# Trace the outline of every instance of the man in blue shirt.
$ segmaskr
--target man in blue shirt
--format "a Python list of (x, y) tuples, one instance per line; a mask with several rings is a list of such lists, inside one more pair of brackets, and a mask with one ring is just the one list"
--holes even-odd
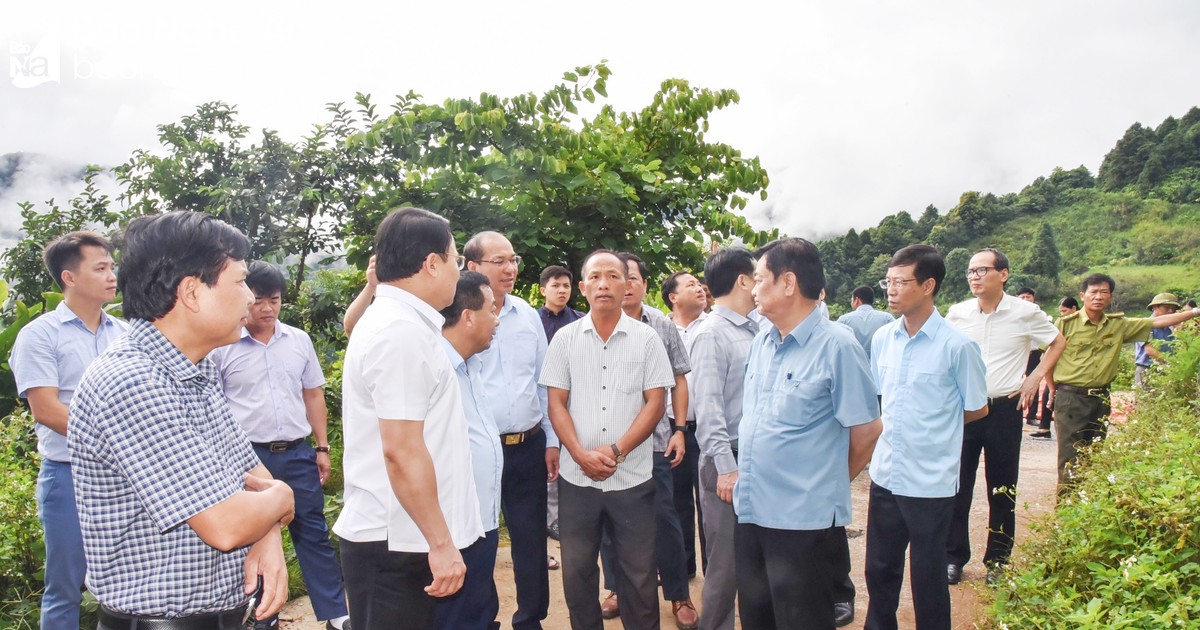
[[(286, 281), (279, 268), (258, 260), (250, 264), (246, 282), (255, 297), (239, 341), (215, 350), (208, 356), (216, 366), (231, 410), (251, 441), (258, 457), (275, 478), (291, 486), (296, 500), (296, 515), (288, 528), (315, 616), (326, 623), (326, 630), (348, 630), (348, 612), (341, 569), (329, 539), (323, 487), (331, 471), (324, 386), (325, 380), (313, 343), (306, 332), (278, 321)], [(272, 628), (277, 620), (261, 620), (256, 627)], [(316, 448), (306, 440), (312, 434)]]
[[(1160, 348), (1148, 342), (1135, 342), (1135, 385), (1141, 388), (1146, 388), (1146, 377), (1155, 361), (1160, 362), (1166, 362), (1165, 355), (1171, 351), (1170, 342), (1174, 340), (1173, 327), (1165, 327), (1152, 329), (1150, 339), (1161, 343)], [(1178, 311), (1180, 307), (1178, 299), (1173, 293), (1160, 293), (1153, 297), (1148, 307), (1153, 316), (1172, 314)]]
[(479, 273), (467, 271), (460, 275), (453, 304), (440, 311), (445, 320), (442, 331), (445, 352), (456, 373), (468, 426), (472, 469), (485, 536), (461, 552), (466, 568), (466, 577), (458, 593), (438, 600), (434, 614), (435, 626), (441, 630), (488, 630), (498, 627), (499, 600), (494, 578), (495, 561), (497, 556), (501, 477), (503, 466), (503, 453), (497, 427), (489, 412), (481, 378), (481, 366), (477, 354), (491, 345), (498, 324), (494, 295), (487, 277)]
[(738, 481), (734, 489), (736, 566), (741, 623), (747, 628), (834, 628), (833, 587), (838, 562), (835, 553), (845, 541), (843, 528), (851, 519), (850, 482), (867, 464), (881, 429), (874, 386), (865, 355), (849, 330), (831, 323), (817, 308), (825, 278), (817, 247), (804, 239), (787, 238), (770, 243), (757, 252), (754, 295), (759, 311), (772, 324), (753, 339), (747, 360), (744, 408), (739, 440)]
[(867, 286), (861, 286), (853, 290), (851, 301), (851, 311), (839, 317), (837, 321), (850, 327), (854, 332), (856, 338), (869, 358), (871, 351), (871, 339), (877, 329), (891, 323), (895, 320), (890, 314), (874, 309), (873, 305), (875, 297), (874, 289)]
[(979, 346), (945, 321), (935, 308), (935, 297), (945, 276), (945, 263), (936, 249), (927, 245), (912, 245), (896, 252), (880, 285), (887, 290), (889, 308), (901, 318), (877, 331), (873, 337), (871, 362), (882, 403), (883, 430), (870, 465), (871, 486), (867, 530), (866, 581), (870, 598), (865, 629), (888, 630), (897, 628), (896, 614), (903, 577), (906, 549), (910, 549), (913, 602), (918, 629), (950, 629), (950, 603), (946, 566), (946, 542), (958, 486), (964, 422), (976, 421), (988, 414), (985, 367)]
[(37, 425), (38, 451), (42, 458), (36, 493), (39, 519), (43, 526), (46, 557), (40, 627), (49, 630), (78, 630), (82, 592), (86, 567), (66, 438), (69, 404), (86, 367), (129, 327), (122, 321), (106, 314), (102, 307), (113, 299), (117, 288), (110, 243), (96, 232), (78, 231), (58, 237), (45, 248), (44, 259), (48, 271), (65, 296), (54, 311), (46, 313), (22, 329), (15, 342), (10, 360), (19, 395), (27, 400)]

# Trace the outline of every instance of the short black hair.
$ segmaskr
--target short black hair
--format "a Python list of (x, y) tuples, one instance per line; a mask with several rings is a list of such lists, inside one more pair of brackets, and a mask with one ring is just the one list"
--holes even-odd
[(82, 248), (89, 246), (101, 247), (111, 255), (113, 251), (113, 246), (105, 237), (93, 231), (83, 230), (66, 233), (51, 241), (43, 250), (43, 260), (49, 274), (60, 289), (65, 289), (62, 278), (62, 271), (67, 270), (75, 271), (83, 258)]
[(583, 278), (583, 271), (585, 270), (588, 263), (593, 258), (600, 255), (610, 255), (617, 258), (622, 264), (622, 270), (627, 274), (627, 266), (618, 253), (608, 249), (598, 249), (589, 253), (584, 259), (581, 265), (581, 281)]
[(123, 312), (126, 317), (154, 321), (171, 312), (176, 303), (176, 292), (181, 281), (187, 277), (195, 277), (208, 286), (214, 286), (230, 260), (243, 261), (250, 252), (251, 242), (237, 229), (211, 215), (189, 211), (174, 211), (163, 214), (138, 217), (128, 224), (121, 239), (122, 265), (117, 287), (123, 296)]
[(766, 267), (777, 277), (788, 272), (795, 274), (802, 295), (807, 299), (819, 300), (825, 287), (825, 280), (822, 263), (819, 251), (815, 245), (805, 239), (797, 237), (789, 237), (775, 240), (760, 248), (756, 253), (756, 258), (765, 259)]
[(997, 272), (1010, 269), (1010, 262), (1008, 258), (1004, 253), (997, 249), (989, 247), (981, 249), (975, 252), (976, 255), (982, 253), (991, 253), (994, 257), (993, 269)]
[(648, 270), (644, 261), (637, 255), (627, 252), (621, 252), (616, 255), (627, 268), (629, 262), (635, 262), (642, 280), (648, 287), (650, 283), (648, 276)]
[(869, 305), (873, 305), (875, 298), (874, 290), (871, 287), (863, 285), (865, 286), (860, 286), (854, 289), (852, 293), (852, 298), (858, 299), (862, 304)]
[(686, 275), (693, 275), (691, 272), (684, 270), (674, 272), (667, 277), (663, 282), (661, 290), (661, 296), (665, 304), (669, 310), (673, 311), (673, 305), (669, 297), (672, 293), (676, 293), (678, 286), (680, 277)]
[(496, 237), (505, 238), (503, 234), (495, 231), (482, 231), (472, 236), (464, 245), (462, 253), (467, 260), (477, 263), (481, 262), (483, 251), (483, 244), (485, 241)]
[(1079, 304), (1076, 298), (1072, 296), (1066, 296), (1059, 302), (1059, 306), (1062, 307), (1072, 308), (1076, 310), (1080, 308)]
[(936, 296), (945, 278), (946, 270), (943, 257), (936, 248), (922, 243), (905, 247), (897, 251), (889, 262), (888, 269), (900, 266), (914, 265), (914, 277), (919, 284), (923, 284), (927, 280), (931, 278), (935, 280), (935, 288), (932, 295)]
[(381, 283), (408, 278), (418, 273), (428, 255), (432, 253), (444, 256), (453, 241), (453, 235), (445, 218), (426, 210), (413, 207), (407, 207), (394, 210), (382, 221), (377, 231), (374, 244), (376, 259), (376, 275)]
[(457, 283), (455, 296), (453, 302), (448, 306), (440, 311), (445, 320), (443, 324), (443, 329), (451, 328), (459, 322), (463, 311), (468, 310), (474, 311), (482, 308), (484, 302), (483, 287), (490, 287), (490, 281), (484, 274), (474, 271), (463, 271)]
[(1107, 284), (1111, 293), (1116, 290), (1116, 282), (1112, 277), (1101, 273), (1096, 273), (1088, 276), (1081, 282), (1081, 293), (1086, 293), (1088, 288), (1092, 286), (1097, 286), (1103, 284)]
[(1036, 300), (1036, 293), (1034, 289), (1030, 287), (1022, 286), (1016, 293), (1017, 296), (1019, 296), (1027, 294), (1034, 297)]
[(254, 261), (248, 265), (248, 274), (246, 278), (246, 284), (257, 297), (270, 297), (277, 294), (282, 295), (286, 289), (286, 281), (282, 272), (274, 265), (261, 261)]
[(753, 277), (755, 265), (754, 255), (745, 247), (735, 246), (717, 251), (707, 259), (704, 269), (704, 280), (715, 299), (729, 294), (733, 289), (738, 277), (742, 275)]
[(539, 277), (539, 286), (544, 287), (553, 279), (566, 276), (569, 284), (573, 282), (573, 275), (570, 270), (562, 266), (556, 265), (552, 265), (544, 268)]
[(1195, 300), (1194, 299), (1190, 299), (1185, 302), (1185, 307), (1188, 308), (1196, 308), (1197, 304)]

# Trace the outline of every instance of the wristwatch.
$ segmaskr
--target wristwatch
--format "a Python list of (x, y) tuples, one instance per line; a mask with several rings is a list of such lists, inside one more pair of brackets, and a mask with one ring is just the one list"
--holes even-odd
[(318, 453), (329, 453), (330, 451), (330, 447), (328, 446), (316, 446), (315, 448), (314, 446), (314, 451)]
[(682, 433), (686, 432), (686, 425), (678, 425), (672, 424), (671, 427), (673, 433)]
[(618, 447), (616, 443), (610, 445), (616, 457), (615, 458), (617, 464), (621, 464), (625, 461), (626, 457), (621, 451)]

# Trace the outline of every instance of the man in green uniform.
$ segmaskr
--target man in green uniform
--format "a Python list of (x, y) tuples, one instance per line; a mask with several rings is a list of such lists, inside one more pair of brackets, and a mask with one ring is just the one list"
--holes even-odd
[(1082, 282), (1080, 298), (1084, 309), (1058, 319), (1056, 325), (1067, 341), (1067, 345), (1055, 368), (1054, 375), (1057, 396), (1054, 403), (1058, 448), (1058, 477), (1060, 494), (1070, 483), (1070, 466), (1078, 456), (1078, 447), (1103, 439), (1107, 428), (1100, 420), (1110, 413), (1109, 386), (1116, 376), (1119, 356), (1124, 343), (1149, 339), (1151, 329), (1173, 326), (1200, 315), (1200, 308), (1147, 318), (1126, 318), (1123, 313), (1106, 314), (1116, 282), (1105, 274), (1092, 274)]

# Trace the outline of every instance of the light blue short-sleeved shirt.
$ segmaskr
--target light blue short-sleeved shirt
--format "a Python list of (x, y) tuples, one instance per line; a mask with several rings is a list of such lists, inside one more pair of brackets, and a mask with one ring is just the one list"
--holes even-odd
[(883, 431), (877, 443), (870, 466), (871, 480), (897, 495), (922, 498), (950, 497), (957, 494), (965, 410), (979, 410), (987, 404), (986, 370), (979, 345), (947, 323), (936, 309), (915, 336), (909, 338), (903, 317), (877, 331), (873, 338), (871, 363), (882, 402)]
[(307, 437), (312, 432), (303, 396), (303, 391), (324, 386), (325, 380), (312, 341), (305, 331), (276, 321), (275, 332), (265, 345), (244, 329), (238, 342), (215, 349), (209, 356), (220, 373), (222, 384), (232, 412), (252, 442), (290, 441)]
[[(59, 303), (56, 309), (39, 317), (21, 329), (13, 346), (10, 362), (19, 396), (25, 399), (28, 389), (40, 387), (57, 387), (59, 401), (68, 406), (87, 367), (130, 327), (126, 322), (103, 313), (100, 325), (96, 333), (92, 332), (67, 305), (65, 301)], [(38, 452), (46, 459), (64, 463), (69, 461), (69, 457), (66, 437), (41, 424), (36, 424), (35, 429), (38, 439)]]
[(777, 529), (814, 530), (847, 525), (851, 520), (851, 500), (848, 457), (850, 427), (871, 422), (878, 416), (878, 404), (867, 358), (851, 331), (830, 321), (815, 310), (783, 339), (774, 325), (759, 333), (750, 344), (745, 381), (745, 394), (739, 439), (738, 480), (733, 497), (739, 522)]
[(548, 344), (542, 321), (537, 311), (522, 299), (510, 294), (505, 297), (504, 304), (499, 313), (499, 324), (490, 348), (478, 354), (482, 367), (482, 377), (489, 408), (501, 434), (525, 432), (540, 424), (546, 433), (548, 447), (558, 447), (559, 443), (549, 420), (546, 388), (538, 386)]
[(481, 366), (477, 356), (464, 360), (451, 343), (443, 338), (443, 345), (448, 359), (456, 374), (463, 400), (463, 407), (467, 422), (470, 445), (472, 471), (479, 500), (480, 514), (485, 532), (498, 529), (501, 491), (501, 479), (503, 467), (503, 452), (497, 427), (489, 412), (480, 374)]
[(881, 327), (891, 323), (895, 319), (888, 313), (874, 309), (871, 305), (863, 304), (856, 309), (839, 317), (836, 321), (850, 327), (854, 332), (856, 338), (869, 357), (871, 349), (871, 340), (875, 332)]

